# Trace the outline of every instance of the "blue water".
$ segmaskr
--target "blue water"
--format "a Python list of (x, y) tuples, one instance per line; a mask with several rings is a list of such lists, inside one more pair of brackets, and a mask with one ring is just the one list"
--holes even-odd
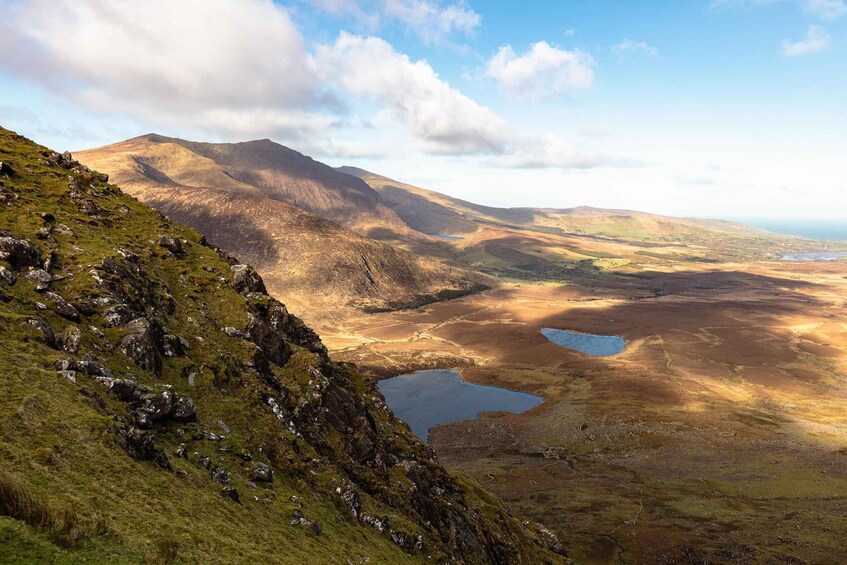
[(429, 429), (438, 425), (475, 418), (484, 412), (504, 411), (515, 413), (522, 413), (541, 404), (544, 400), (537, 396), (496, 387), (478, 385), (462, 381), (459, 371), (449, 370), (426, 370), (398, 376), (378, 382), (378, 387), (395, 416), (406, 422), (417, 436), (423, 440), (427, 441)]
[(624, 350), (626, 342), (623, 338), (616, 336), (607, 336), (587, 334), (550, 328), (545, 328), (540, 331), (547, 339), (559, 346), (595, 356), (610, 356), (619, 354)]
[(456, 241), (466, 239), (463, 237), (451, 235), (437, 234), (430, 234), (431, 237), (433, 237), (445, 240), (452, 241)]
[(820, 219), (760, 218), (758, 219), (739, 219), (739, 221), (748, 225), (765, 229), (772, 232), (788, 235), (793, 235), (816, 240), (830, 240), (847, 241), (847, 219)]

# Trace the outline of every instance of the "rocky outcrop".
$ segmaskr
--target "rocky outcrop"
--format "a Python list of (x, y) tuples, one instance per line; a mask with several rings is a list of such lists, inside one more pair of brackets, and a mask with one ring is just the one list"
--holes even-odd
[(232, 276), (231, 286), (239, 293), (257, 292), (263, 294), (267, 293), (263, 280), (255, 270), (249, 266), (244, 264), (239, 264), (231, 266)]
[(155, 374), (159, 374), (162, 368), (163, 356), (163, 342), (164, 334), (159, 323), (154, 320), (149, 320), (145, 318), (137, 318), (126, 325), (128, 332), (119, 342), (118, 349), (143, 369), (150, 371)]
[(24, 239), (17, 239), (6, 236), (0, 236), (0, 258), (9, 262), (12, 266), (17, 268), (26, 267), (41, 267), (40, 252), (36, 245)]

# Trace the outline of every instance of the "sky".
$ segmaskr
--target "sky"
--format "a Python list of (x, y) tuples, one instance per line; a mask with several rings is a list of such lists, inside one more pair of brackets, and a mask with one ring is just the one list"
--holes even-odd
[(75, 150), (104, 145), (151, 132), (201, 141), (230, 142), (270, 138), (334, 166), (351, 165), (479, 203), (500, 206), (624, 208), (672, 215), (726, 218), (847, 218), (847, 0), (540, 0), (532, 2), (445, 0), (0, 0), (0, 124), (58, 150)]

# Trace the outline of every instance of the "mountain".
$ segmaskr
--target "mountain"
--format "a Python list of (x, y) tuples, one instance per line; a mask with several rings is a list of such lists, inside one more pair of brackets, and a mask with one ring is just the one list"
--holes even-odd
[(357, 562), (557, 563), (565, 560), (555, 536), (534, 523), (518, 521), (473, 481), (452, 478), (405, 425), (394, 418), (375, 386), (352, 365), (333, 363), (319, 337), (266, 291), (262, 278), (249, 266), (209, 243), (195, 230), (172, 221), (123, 193), (102, 174), (0, 127), (0, 415), (0, 563)]
[(781, 253), (807, 247), (809, 242), (726, 221), (670, 217), (634, 211), (599, 209), (585, 206), (567, 209), (539, 208), (500, 208), (480, 205), (414, 186), (354, 167), (342, 167), (338, 170), (362, 178), (413, 229), (449, 240), (457, 253), (455, 264), (481, 272), (498, 276), (569, 280), (596, 273), (611, 265), (619, 269), (628, 265), (670, 265), (682, 262), (716, 262), (776, 258)]
[(367, 310), (404, 308), (484, 289), (466, 274), (400, 248), (368, 238), (368, 233), (388, 240), (429, 239), (409, 228), (372, 188), (358, 178), (340, 172), (269, 140), (232, 144), (197, 143), (151, 134), (108, 146), (76, 153), (81, 162), (107, 173), (130, 194), (172, 218), (204, 232), (210, 240), (253, 264), (266, 279), (270, 292), (299, 307), (308, 316), (315, 310), (332, 310), (346, 306)]

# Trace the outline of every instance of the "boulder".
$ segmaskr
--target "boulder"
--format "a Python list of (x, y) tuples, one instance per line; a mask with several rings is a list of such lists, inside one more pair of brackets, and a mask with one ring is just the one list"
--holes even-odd
[(32, 268), (24, 275), (27, 280), (35, 285), (36, 292), (43, 292), (47, 290), (52, 280), (52, 276), (45, 270), (36, 268)]
[(176, 420), (185, 421), (190, 421), (196, 419), (196, 410), (194, 401), (191, 398), (175, 395), (171, 417)]
[(136, 428), (131, 428), (124, 433), (125, 443), (125, 451), (134, 459), (141, 461), (154, 459), (156, 455), (157, 451), (153, 435)]
[(8, 269), (6, 267), (0, 266), (0, 278), (10, 286), (12, 286), (16, 283), (17, 277)]
[(182, 243), (180, 239), (171, 237), (167, 235), (160, 235), (158, 238), (158, 245), (166, 249), (175, 255), (181, 255), (183, 252), (183, 248)]
[(252, 474), (252, 480), (256, 482), (273, 482), (274, 473), (273, 469), (269, 466), (261, 463), (257, 463), (257, 466), (253, 469)]
[(10, 177), (14, 176), (15, 172), (11, 164), (5, 161), (0, 161), (0, 175), (4, 175)]
[(127, 379), (115, 379), (109, 383), (109, 389), (112, 394), (122, 402), (129, 402), (135, 399), (140, 388), (138, 384), (131, 380)]
[(223, 484), (228, 484), (230, 480), (229, 474), (221, 467), (216, 466), (210, 469), (210, 474), (213, 481)]
[(267, 294), (264, 283), (260, 275), (251, 267), (245, 264), (237, 264), (230, 267), (233, 274), (231, 283), (233, 288), (238, 292), (244, 294), (251, 292), (257, 292), (263, 294)]
[(67, 319), (78, 322), (80, 319), (80, 314), (78, 310), (61, 296), (54, 292), (44, 292), (44, 299), (54, 304), (54, 308), (57, 314)]
[(41, 332), (43, 339), (43, 343), (49, 347), (56, 349), (56, 341), (55, 334), (50, 326), (46, 323), (40, 320), (34, 319), (30, 319), (26, 322), (33, 326)]
[(284, 366), (292, 356), (292, 349), (284, 337), (283, 333), (275, 330), (258, 318), (252, 316), (247, 327), (247, 333), (251, 341), (261, 349), (265, 359), (279, 366)]
[(40, 252), (37, 246), (26, 240), (5, 236), (0, 238), (0, 252), (7, 254), (7, 260), (11, 263), (13, 267), (35, 267), (40, 266)]
[(232, 486), (225, 486), (221, 491), (221, 496), (228, 498), (232, 500), (238, 504), (241, 504), (239, 492)]
[(77, 353), (81, 344), (82, 334), (78, 327), (71, 325), (66, 327), (59, 338), (59, 344), (62, 350), (67, 353), (73, 354)]
[(163, 335), (161, 327), (157, 322), (142, 318), (137, 318), (125, 326), (130, 330), (119, 342), (118, 349), (135, 362), (138, 366), (155, 374), (160, 374), (163, 360), (162, 345)]

